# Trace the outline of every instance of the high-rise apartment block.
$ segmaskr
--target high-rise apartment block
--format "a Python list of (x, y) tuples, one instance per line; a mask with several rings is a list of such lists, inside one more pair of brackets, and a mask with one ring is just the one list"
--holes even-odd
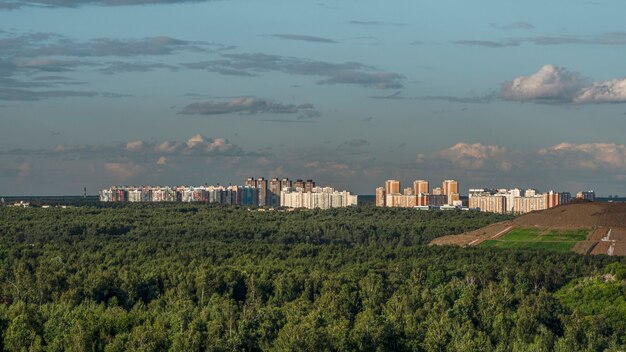
[(258, 189), (255, 187), (253, 187), (246, 186), (241, 188), (241, 205), (254, 206), (258, 206)]
[(387, 195), (392, 194), (399, 194), (400, 192), (400, 182), (396, 180), (387, 180), (385, 183), (385, 191)]
[(446, 180), (443, 184), (446, 191), (442, 188), (436, 187), (431, 194), (429, 191), (429, 182), (425, 180), (417, 180), (413, 181), (412, 186), (404, 188), (402, 193), (400, 193), (400, 182), (396, 180), (386, 180), (384, 188), (380, 187), (376, 189), (376, 206), (381, 207), (410, 207), (455, 205), (460, 206), (460, 197), (459, 193), (458, 182), (451, 180)]
[(404, 208), (417, 206), (417, 196), (411, 195), (405, 195), (397, 193), (393, 194), (387, 194), (385, 203), (387, 207), (400, 207)]
[(377, 189), (376, 187), (375, 198), (375, 205), (378, 207), (385, 207), (386, 205), (386, 195), (385, 188), (383, 187), (378, 187)]
[(494, 193), (484, 189), (470, 189), (469, 194), (468, 207), (471, 209), (478, 209), (485, 212), (499, 213), (503, 214), (507, 212), (507, 200), (505, 194), (494, 194)]
[[(277, 207), (281, 206), (281, 195), (284, 189), (305, 193), (321, 192), (325, 194), (329, 193), (327, 187), (323, 188), (316, 187), (315, 182), (309, 178), (306, 182), (299, 179), (296, 183), (298, 187), (292, 189), (292, 182), (287, 178), (280, 179), (274, 178), (269, 181), (262, 177), (257, 178), (249, 177), (245, 181), (244, 186), (213, 186), (189, 187), (185, 186), (175, 187), (164, 186), (128, 187), (112, 187), (108, 189), (104, 189), (99, 192), (100, 201), (107, 202), (192, 202), (215, 203), (229, 205), (263, 206)], [(335, 199), (327, 201), (334, 207), (344, 204), (351, 205), (356, 202), (356, 195), (351, 198), (336, 198), (345, 195), (344, 193), (337, 193), (333, 190), (328, 197)], [(314, 207), (325, 207), (315, 205)]]
[(459, 187), (459, 183), (455, 180), (444, 180), (442, 184), (442, 188), (443, 194), (447, 196), (447, 204), (452, 204), (456, 201), (460, 200)]
[(553, 191), (541, 194), (534, 189), (527, 189), (523, 191), (517, 188), (512, 189), (500, 189), (496, 190), (484, 189), (470, 189), (469, 194), (469, 208), (487, 212), (503, 213), (524, 214), (532, 211), (548, 209), (570, 201), (571, 197), (568, 192), (557, 193)]
[(448, 195), (455, 193), (459, 193), (459, 189), (458, 182), (454, 180), (444, 180), (442, 184), (442, 186), (443, 194)]
[(278, 178), (273, 178), (271, 181), (270, 179), (268, 196), (269, 200), (269, 206), (274, 207), (278, 207), (280, 204), (281, 182)]
[(280, 190), (281, 190), (287, 187), (292, 187), (292, 182), (287, 178), (283, 178), (280, 183)]
[(595, 192), (592, 190), (588, 191), (582, 191), (577, 193), (576, 196), (577, 199), (589, 200), (590, 201), (595, 201)]
[(429, 182), (424, 180), (417, 180), (413, 181), (413, 194), (416, 195), (425, 194), (429, 193)]
[(256, 186), (258, 189), (258, 205), (261, 206), (267, 206), (268, 204), (268, 184), (267, 180), (263, 177), (259, 177), (256, 182)]
[(337, 207), (344, 207), (357, 205), (357, 195), (352, 195), (346, 191), (337, 192), (334, 188), (328, 187), (313, 187), (310, 192), (307, 192), (302, 188), (295, 189), (291, 188), (284, 188), (281, 194), (281, 206), (290, 208), (327, 209)]
[(561, 192), (557, 193), (551, 190), (548, 194), (548, 207), (554, 207), (560, 204), (564, 204), (569, 203), (572, 199), (571, 194), (568, 192)]
[(296, 189), (300, 189), (300, 188), (304, 190), (304, 188), (305, 184), (303, 180), (299, 179), (297, 179), (297, 180), (293, 182), (293, 188)]
[(315, 187), (315, 183), (313, 180), (309, 179), (304, 183), (304, 191), (308, 193), (308, 192), (312, 192), (313, 188)]
[(249, 187), (257, 187), (256, 179), (252, 177), (248, 177), (245, 182), (244, 186)]

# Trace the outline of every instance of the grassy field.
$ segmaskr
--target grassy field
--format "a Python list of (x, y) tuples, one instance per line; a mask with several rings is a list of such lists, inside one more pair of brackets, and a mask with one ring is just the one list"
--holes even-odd
[(588, 229), (565, 230), (553, 229), (529, 228), (515, 228), (496, 240), (487, 240), (479, 246), (484, 247), (511, 248), (538, 249), (562, 252), (566, 252), (571, 251), (575, 244), (579, 241), (585, 240), (589, 231)]

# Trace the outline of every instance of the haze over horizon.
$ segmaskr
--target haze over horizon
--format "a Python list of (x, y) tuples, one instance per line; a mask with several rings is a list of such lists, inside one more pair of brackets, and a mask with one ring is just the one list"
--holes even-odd
[(623, 20), (626, 5), (619, 0), (502, 2), (498, 1), (397, 1), (393, 5), (371, 1), (337, 1), (305, 2), (229, 0), (218, 1), (138, 0), (0, 0), (0, 195), (47, 195), (78, 194), (117, 184), (242, 184), (247, 176), (305, 178), (359, 194), (370, 194), (387, 179), (427, 179), (433, 185), (450, 178), (459, 180), (464, 195), (470, 187), (535, 187), (542, 190), (571, 191), (594, 189), (598, 195), (626, 194), (626, 26)]

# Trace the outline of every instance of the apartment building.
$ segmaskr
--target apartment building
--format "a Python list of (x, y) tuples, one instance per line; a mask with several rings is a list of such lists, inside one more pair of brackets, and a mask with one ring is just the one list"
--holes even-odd
[(400, 181), (396, 180), (387, 180), (384, 187), (378, 187), (376, 190), (376, 199), (375, 204), (379, 207), (412, 207), (433, 206), (438, 207), (448, 205), (460, 206), (460, 198), (458, 182), (454, 180), (445, 180), (443, 183), (444, 188), (438, 187), (434, 188), (431, 194), (429, 191), (429, 182), (425, 180), (414, 180), (411, 187), (405, 187), (401, 193), (401, 186)]
[(357, 206), (357, 195), (352, 195), (346, 191), (338, 191), (331, 187), (313, 187), (310, 192), (305, 192), (304, 188), (291, 188), (285, 187), (281, 193), (281, 206), (291, 208), (326, 209), (340, 207)]

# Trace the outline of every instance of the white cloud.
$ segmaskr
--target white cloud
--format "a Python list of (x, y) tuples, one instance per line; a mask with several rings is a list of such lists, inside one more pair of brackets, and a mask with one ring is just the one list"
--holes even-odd
[(583, 79), (577, 73), (571, 72), (561, 67), (554, 66), (549, 64), (543, 66), (539, 71), (529, 76), (520, 76), (511, 81), (503, 83), (501, 87), (501, 97), (507, 100), (522, 101), (570, 101), (575, 97), (585, 84)]
[(537, 153), (549, 162), (566, 167), (570, 167), (595, 170), (600, 168), (617, 169), (626, 169), (626, 145), (613, 143), (597, 143), (577, 144), (564, 142), (548, 148), (540, 149)]
[(176, 152), (180, 145), (180, 143), (179, 142), (169, 141), (163, 141), (154, 147), (154, 150), (158, 152), (167, 153), (172, 153)]
[(521, 76), (502, 84), (500, 94), (504, 100), (537, 102), (572, 103), (582, 104), (591, 103), (621, 103), (626, 102), (626, 78), (592, 82), (581, 77), (578, 73), (569, 71), (564, 68), (548, 64), (543, 66), (538, 72), (528, 76)]
[(578, 95), (574, 98), (574, 102), (579, 103), (611, 103), (626, 102), (626, 78), (620, 80), (616, 79), (598, 82), (594, 83), (590, 86), (583, 88)]
[(214, 139), (208, 138), (200, 134), (198, 134), (193, 136), (183, 143), (173, 142), (166, 141), (156, 146), (155, 151), (172, 154), (195, 155), (219, 156), (224, 155), (236, 156), (244, 153), (239, 146), (231, 143), (226, 138), (218, 138)]
[(127, 143), (126, 145), (126, 149), (129, 151), (139, 151), (143, 150), (145, 144), (143, 141), (137, 140), (139, 141), (132, 141)]
[(93, 157), (99, 155), (106, 157), (115, 156), (135, 157), (138, 155), (151, 156), (175, 155), (212, 156), (243, 156), (255, 154), (245, 152), (237, 145), (224, 138), (218, 138), (212, 139), (200, 134), (196, 134), (184, 142), (180, 142), (167, 140), (159, 142), (151, 142), (138, 140), (129, 142), (119, 145), (106, 146), (102, 145), (68, 145), (62, 144), (55, 147), (52, 151), (44, 150), (16, 150), (15, 153), (20, 154), (31, 154), (35, 153), (46, 154), (56, 154), (60, 155), (77, 154)]
[(118, 164), (132, 161), (139, 165), (169, 165), (171, 160), (204, 158), (205, 159), (227, 157), (231, 159), (241, 157), (252, 157), (257, 158), (264, 155), (258, 153), (245, 151), (240, 147), (224, 138), (209, 138), (198, 133), (184, 142), (173, 141), (151, 142), (138, 140), (115, 145), (68, 145), (62, 144), (48, 150), (44, 149), (17, 149), (6, 151), (0, 151), (0, 156), (7, 155), (26, 157), (34, 157), (57, 158), (67, 160), (100, 160), (111, 164), (107, 169), (115, 172)]
[[(494, 145), (485, 145), (478, 143), (471, 144), (465, 143), (458, 143), (437, 153), (437, 156), (450, 161), (456, 166), (467, 169), (481, 169), (487, 166), (493, 166), (503, 171), (509, 171), (513, 168), (513, 163), (510, 159), (511, 153), (506, 147)], [(418, 160), (423, 160), (423, 156), (420, 158), (418, 154)]]
[(489, 171), (498, 170), (505, 173), (513, 170), (530, 169), (542, 170), (546, 168), (568, 170), (626, 170), (626, 145), (614, 143), (586, 143), (580, 144), (564, 142), (547, 148), (543, 148), (533, 151), (511, 150), (502, 146), (492, 145), (459, 143), (426, 157), (422, 155), (418, 160), (434, 166), (437, 158), (449, 161), (456, 167), (468, 170), (476, 170)]
[(125, 181), (139, 174), (144, 171), (144, 167), (138, 164), (130, 162), (111, 162), (104, 164), (105, 170), (112, 176), (117, 179), (121, 181)]

